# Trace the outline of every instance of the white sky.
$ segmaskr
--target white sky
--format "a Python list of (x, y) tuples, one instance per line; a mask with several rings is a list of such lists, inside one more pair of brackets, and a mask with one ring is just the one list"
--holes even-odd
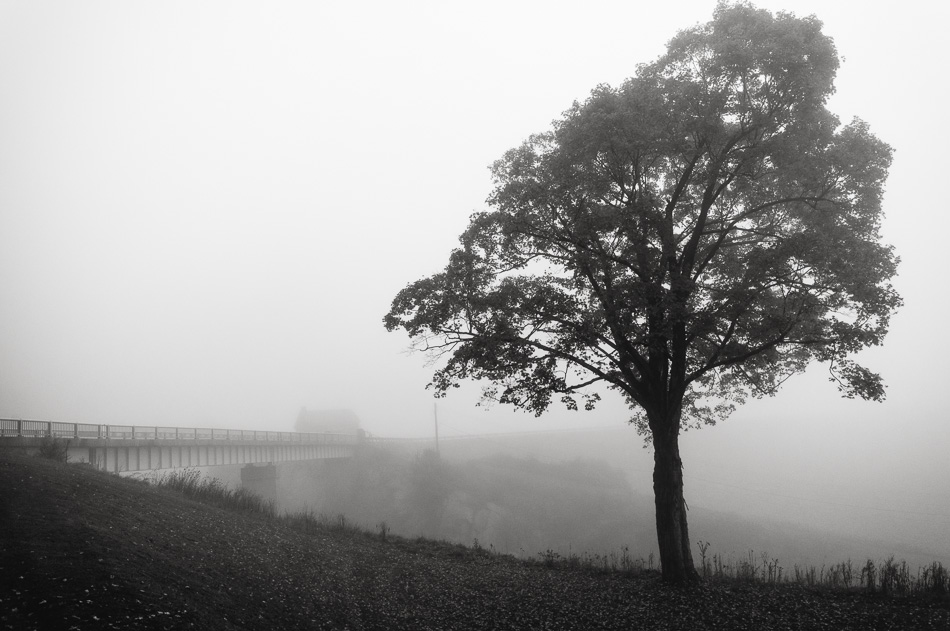
[[(0, 416), (87, 422), (290, 429), (299, 408), (349, 407), (378, 435), (423, 435), (431, 430), (432, 402), (424, 356), (406, 354), (407, 337), (386, 332), (380, 323), (394, 295), (407, 283), (440, 270), (471, 212), (482, 209), (490, 188), (488, 165), (603, 82), (616, 84), (659, 55), (676, 30), (711, 18), (714, 0), (652, 3), (628, 1), (544, 2), (53, 2), (0, 0)], [(751, 403), (722, 426), (686, 436), (684, 460), (727, 480), (775, 467), (800, 469), (820, 483), (830, 477), (846, 481), (871, 470), (884, 485), (900, 472), (930, 475), (945, 499), (950, 430), (944, 397), (950, 344), (945, 333), (948, 213), (942, 152), (950, 142), (945, 116), (946, 34), (950, 12), (943, 3), (921, 1), (856, 5), (842, 0), (768, 0), (757, 6), (818, 15), (845, 58), (831, 107), (846, 120), (857, 114), (897, 150), (887, 192), (885, 236), (903, 258), (898, 285), (906, 301), (884, 346), (863, 357), (891, 386), (886, 404), (841, 400), (821, 369), (792, 381), (776, 399)], [(555, 412), (541, 419), (500, 408), (476, 409), (477, 386), (438, 404), (444, 434), (623, 424), (627, 414), (621, 401), (606, 401), (594, 414)]]

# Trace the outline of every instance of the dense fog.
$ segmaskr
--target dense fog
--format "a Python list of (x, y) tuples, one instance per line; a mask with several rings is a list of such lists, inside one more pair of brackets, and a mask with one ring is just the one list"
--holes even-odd
[[(525, 558), (542, 558), (551, 554), (601, 559), (608, 564), (656, 565), (656, 533), (649, 477), (642, 474), (647, 458), (631, 458), (618, 430), (593, 431), (440, 441), (438, 453), (434, 441), (405, 441), (364, 444), (353, 458), (279, 464), (275, 502), (279, 512), (313, 514), (333, 525), (353, 525), (371, 533), (435, 539), (480, 547)], [(758, 564), (763, 556), (790, 572), (796, 567), (827, 566), (844, 561), (881, 560), (893, 555), (917, 568), (933, 561), (950, 562), (945, 543), (945, 531), (937, 524), (921, 528), (919, 515), (856, 507), (852, 504), (811, 506), (787, 496), (764, 498), (751, 487), (726, 486), (721, 499), (703, 492), (710, 484), (695, 479), (690, 507), (691, 530), (697, 543), (708, 542), (708, 555), (719, 555), (727, 563), (741, 563), (752, 553)], [(240, 484), (239, 467), (206, 467), (202, 473), (235, 487)]]
[[(350, 410), (364, 432), (383, 438), (434, 436), (436, 415), (427, 385), (433, 368), (400, 333), (385, 333), (380, 319), (402, 286), (441, 269), (472, 212), (482, 209), (492, 184), (486, 167), (603, 82), (616, 84), (659, 55), (675, 30), (710, 19), (714, 0), (679, 3), (588, 2), (477, 3), (463, 8), (442, 3), (176, 2), (1, 3), (0, 18), (0, 417), (115, 424), (293, 430), (301, 410)], [(930, 184), (944, 179), (937, 151), (947, 141), (942, 102), (928, 92), (941, 75), (948, 8), (927, 2), (863, 6), (858, 22), (851, 7), (813, 0), (766, 0), (757, 6), (819, 16), (844, 58), (829, 107), (846, 121), (857, 115), (897, 151), (887, 188), (883, 234), (902, 259), (895, 285), (906, 300), (884, 344), (859, 357), (889, 384), (886, 403), (841, 400), (821, 365), (790, 381), (776, 398), (751, 401), (719, 426), (685, 434), (682, 446), (692, 539), (711, 541), (714, 551), (744, 555), (749, 548), (820, 563), (823, 548), (834, 556), (946, 556), (950, 498), (946, 464), (950, 433), (943, 393), (950, 342), (943, 331), (945, 241), (950, 216)], [(287, 505), (349, 515), (372, 529), (382, 521), (409, 536), (423, 533), (530, 555), (547, 548), (615, 552), (622, 546), (647, 559), (652, 527), (651, 456), (627, 422), (631, 411), (610, 392), (594, 412), (553, 411), (539, 418), (480, 402), (475, 383), (438, 402), (442, 459), (432, 460), (421, 442), (351, 462), (286, 469), (280, 478)], [(427, 490), (430, 477), (448, 486)]]

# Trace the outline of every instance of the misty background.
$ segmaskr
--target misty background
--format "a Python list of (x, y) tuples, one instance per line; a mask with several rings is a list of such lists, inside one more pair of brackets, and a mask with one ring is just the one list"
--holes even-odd
[[(604, 82), (617, 84), (660, 53), (676, 30), (711, 19), (713, 0), (651, 5), (629, 2), (483, 2), (464, 7), (444, 3), (46, 2), (0, 0), (0, 416), (69, 422), (291, 430), (299, 409), (351, 409), (370, 434), (388, 437), (424, 437), (433, 434), (433, 408), (426, 357), (407, 353), (408, 338), (385, 332), (380, 321), (399, 288), (442, 269), (471, 213), (482, 208), (491, 187), (488, 165)], [(944, 35), (950, 8), (921, 0), (855, 9), (845, 1), (767, 0), (756, 6), (818, 16), (844, 59), (830, 106), (845, 122), (857, 114), (896, 151), (885, 200), (884, 237), (903, 258), (895, 284), (906, 300), (883, 346), (863, 353), (860, 360), (883, 375), (889, 387), (885, 404), (840, 399), (821, 365), (790, 381), (776, 398), (751, 401), (720, 426), (686, 434), (682, 441), (687, 501), (692, 511), (718, 511), (763, 524), (768, 519), (846, 537), (919, 549), (946, 563), (950, 549), (950, 426), (944, 398), (948, 356), (945, 236), (950, 228), (940, 151), (950, 138), (943, 123)], [(624, 401), (609, 395), (593, 413), (555, 410), (539, 418), (500, 407), (480, 407), (477, 383), (438, 401), (442, 437), (512, 433), (528, 435), (477, 439), (517, 458), (604, 460), (634, 492), (650, 496), (652, 458), (630, 426)], [(712, 540), (712, 526), (691, 516), (691, 538)]]

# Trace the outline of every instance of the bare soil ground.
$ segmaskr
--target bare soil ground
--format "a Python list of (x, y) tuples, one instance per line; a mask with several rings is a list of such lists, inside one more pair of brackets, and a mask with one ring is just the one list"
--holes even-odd
[(454, 545), (323, 529), (304, 533), (279, 519), (198, 503), (164, 489), (92, 470), (89, 466), (63, 464), (0, 450), (0, 629), (416, 629), (750, 629), (950, 629), (950, 602), (920, 597), (889, 598), (852, 591), (809, 590), (800, 586), (725, 582), (675, 589), (663, 584), (655, 573), (627, 574), (543, 565)]

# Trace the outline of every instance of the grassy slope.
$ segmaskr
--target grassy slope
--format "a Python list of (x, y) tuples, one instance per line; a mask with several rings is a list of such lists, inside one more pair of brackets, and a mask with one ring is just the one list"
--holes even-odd
[(880, 599), (852, 593), (807, 590), (800, 587), (721, 583), (679, 590), (663, 586), (652, 572), (633, 576), (545, 566), (443, 544), (379, 538), (329, 530), (305, 533), (267, 516), (236, 512), (187, 500), (169, 491), (77, 466), (0, 453), (0, 629), (181, 629), (480, 629), (950, 629), (950, 604), (929, 604), (919, 599)]

